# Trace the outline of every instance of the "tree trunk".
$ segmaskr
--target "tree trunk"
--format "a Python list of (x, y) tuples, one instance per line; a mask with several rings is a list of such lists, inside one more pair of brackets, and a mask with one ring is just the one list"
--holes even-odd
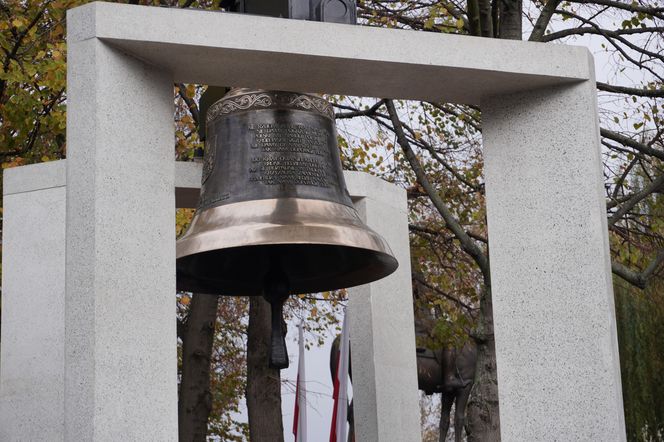
[(217, 312), (218, 295), (194, 294), (191, 301), (189, 315), (185, 325), (182, 350), (182, 366), (178, 412), (179, 442), (205, 442), (207, 434), (207, 425), (212, 406), (212, 395), (210, 389), (210, 366)]
[(480, 315), (477, 328), (473, 336), (477, 344), (478, 356), (475, 380), (467, 408), (467, 428), (468, 442), (500, 442), (500, 432), (498, 390), (496, 364), (496, 357), (493, 330), (493, 317), (490, 287), (487, 283), (485, 291), (480, 301)]
[(281, 409), (281, 399), (280, 370), (272, 369), (268, 366), (271, 337), (271, 324), (270, 305), (260, 296), (251, 296), (250, 301), (247, 353), (247, 375), (246, 400), (248, 412), (249, 430), (251, 442), (283, 442), (283, 429)]
[[(480, 311), (477, 328), (472, 335), (477, 345), (478, 355), (475, 380), (467, 408), (467, 433), (469, 442), (500, 442), (500, 426), (496, 355), (495, 346), (493, 320), (492, 297), (489, 272), (484, 270), (484, 281), (485, 289), (480, 299)], [(492, 4), (499, 9), (493, 13), (498, 16), (498, 25), (497, 34), (500, 39), (522, 40), (522, 0), (497, 0)]]
[(498, 0), (499, 12), (499, 23), (498, 36), (502, 39), (522, 40), (522, 0)]

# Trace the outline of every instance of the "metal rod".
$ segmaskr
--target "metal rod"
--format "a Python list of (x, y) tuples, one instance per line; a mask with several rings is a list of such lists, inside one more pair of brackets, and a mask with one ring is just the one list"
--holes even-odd
[(289, 367), (289, 361), (285, 339), (284, 329), (282, 325), (283, 321), (283, 306), (289, 295), (289, 289), (287, 276), (280, 267), (275, 259), (264, 281), (264, 292), (263, 296), (271, 306), (271, 340), (269, 360), (269, 367), (280, 370)]

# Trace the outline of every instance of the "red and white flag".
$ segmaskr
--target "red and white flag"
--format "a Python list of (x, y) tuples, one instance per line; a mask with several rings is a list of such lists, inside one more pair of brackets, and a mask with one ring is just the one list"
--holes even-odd
[(299, 324), (299, 347), (298, 368), (298, 372), (296, 384), (296, 393), (294, 414), (293, 431), (295, 442), (307, 442), (307, 412), (305, 362), (305, 349), (303, 333), (303, 323)]
[(347, 438), (347, 433), (348, 385), (350, 345), (348, 327), (348, 316), (346, 311), (344, 311), (344, 317), (339, 347), (339, 351), (337, 363), (337, 371), (334, 380), (334, 393), (333, 391), (334, 404), (331, 428), (330, 433), (330, 442), (346, 442)]

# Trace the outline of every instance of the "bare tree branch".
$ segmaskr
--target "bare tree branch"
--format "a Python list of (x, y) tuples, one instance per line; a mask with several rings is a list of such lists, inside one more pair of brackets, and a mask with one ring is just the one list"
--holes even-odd
[(180, 82), (175, 85), (178, 87), (178, 93), (188, 107), (193, 119), (196, 126), (200, 125), (199, 124), (199, 113), (198, 108), (195, 102), (192, 98), (188, 97), (186, 93), (186, 86)]
[(463, 250), (470, 255), (477, 264), (484, 275), (489, 275), (489, 263), (488, 258), (482, 251), (478, 245), (468, 235), (453, 215), (451, 211), (445, 204), (428, 179), (420, 163), (412, 149), (403, 130), (403, 127), (394, 107), (392, 100), (386, 100), (385, 103), (392, 122), (398, 143), (402, 149), (418, 180), (429, 196), (433, 204), (441, 215), (447, 226), (453, 233), (459, 241)]
[(644, 154), (650, 155), (660, 159), (664, 161), (664, 151), (653, 148), (645, 144), (636, 141), (628, 137), (613, 131), (603, 128), (601, 128), (600, 131), (601, 136), (612, 140), (627, 146), (631, 147)]
[(664, 175), (661, 175), (648, 186), (636, 193), (619, 208), (611, 217), (608, 221), (608, 226), (611, 227), (623, 216), (627, 213), (637, 204), (645, 198), (652, 194), (652, 193), (664, 188)]
[(638, 53), (644, 54), (664, 62), (664, 57), (663, 55), (646, 50), (644, 47), (636, 45), (618, 35), (613, 31), (609, 31), (602, 29), (595, 23), (590, 20), (568, 11), (560, 10), (555, 10), (559, 14), (573, 18), (594, 28), (627, 60), (637, 66), (650, 72), (652, 75), (660, 80), (664, 80), (661, 74), (641, 61), (635, 59), (627, 53), (625, 49), (615, 42), (618, 41), (624, 45)]
[(475, 308), (455, 297), (441, 290), (434, 285), (429, 283), (426, 279), (416, 272), (412, 272), (412, 277), (421, 284), (426, 287), (440, 295), (464, 308), (472, 314), (478, 309)]
[[(364, 110), (351, 110), (350, 112), (342, 113), (336, 113), (335, 116), (336, 119), (347, 119), (356, 117), (361, 116), (370, 116), (374, 114), (379, 108), (383, 106), (385, 100), (380, 100), (369, 108)], [(342, 105), (336, 105), (334, 106), (346, 109), (352, 109)]]
[(616, 262), (612, 262), (612, 272), (631, 284), (642, 289), (646, 288), (651, 277), (658, 268), (664, 261), (664, 250), (660, 250), (655, 258), (643, 272), (639, 273), (631, 270), (621, 264)]
[(541, 41), (555, 11), (558, 6), (562, 0), (547, 0), (536, 22), (529, 38), (529, 41)]
[(632, 12), (639, 12), (660, 18), (664, 18), (661, 13), (664, 13), (664, 7), (659, 7), (643, 6), (635, 2), (623, 2), (612, 0), (567, 0), (571, 3), (595, 5), (601, 5), (615, 8)]
[(537, 41), (547, 42), (573, 35), (584, 35), (588, 34), (599, 35), (607, 35), (611, 36), (628, 35), (650, 33), (660, 33), (664, 32), (664, 27), (659, 27), (633, 28), (612, 30), (610, 31), (589, 26), (587, 27), (581, 27), (566, 29), (541, 36), (541, 38)]
[(602, 91), (632, 95), (644, 97), (655, 98), (664, 98), (664, 89), (652, 89), (636, 88), (613, 85), (605, 84), (607, 83), (597, 82), (597, 88)]
[[(422, 233), (427, 234), (433, 236), (438, 236), (443, 235), (443, 232), (438, 231), (413, 224), (409, 224), (409, 229), (418, 233)], [(474, 239), (475, 239), (483, 243), (488, 244), (488, 240), (485, 236), (466, 230), (467, 235)]]

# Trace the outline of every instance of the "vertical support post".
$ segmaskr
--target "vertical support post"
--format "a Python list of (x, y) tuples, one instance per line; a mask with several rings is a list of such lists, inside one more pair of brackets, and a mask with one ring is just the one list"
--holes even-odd
[(177, 405), (175, 296), (175, 260), (173, 124), (173, 78), (161, 68), (148, 65), (106, 45), (94, 36), (94, 24), (100, 20), (95, 7), (84, 7), (69, 11), (68, 57), (67, 172), (65, 338), (65, 439), (81, 441), (153, 440), (172, 441), (177, 440)]
[(502, 441), (590, 440), (625, 441), (625, 431), (603, 182), (595, 83), (591, 80), (573, 85), (485, 99), (482, 104), (487, 206)]
[(381, 280), (349, 290), (349, 312), (353, 381), (353, 393), (356, 439), (369, 442), (408, 441), (420, 440), (420, 424), (411, 276), (407, 204), (405, 191), (368, 174), (345, 172), (349, 193), (356, 199), (355, 205), (360, 215), (369, 226), (386, 239), (399, 263), (399, 267), (395, 273)]
[(4, 170), (4, 204), (2, 236), (3, 258), (2, 281), (2, 319), (0, 355), (0, 441), (43, 440), (46, 434), (49, 441), (60, 442), (64, 437), (64, 335), (65, 245), (65, 163), (61, 162), (34, 165)]

